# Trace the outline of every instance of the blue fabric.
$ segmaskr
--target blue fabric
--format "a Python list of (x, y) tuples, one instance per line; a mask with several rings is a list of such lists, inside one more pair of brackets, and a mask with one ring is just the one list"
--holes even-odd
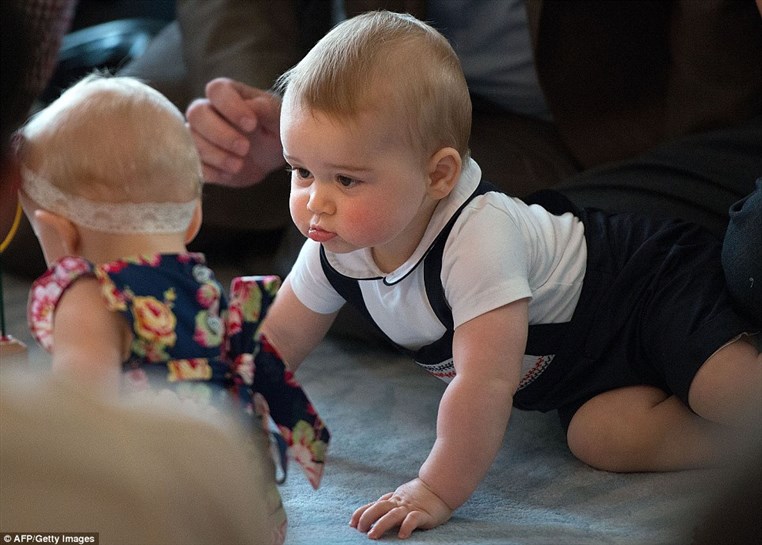
[(730, 218), (722, 249), (722, 263), (729, 291), (737, 307), (758, 325), (762, 327), (762, 178), (758, 178), (754, 191), (731, 206), (729, 212)]

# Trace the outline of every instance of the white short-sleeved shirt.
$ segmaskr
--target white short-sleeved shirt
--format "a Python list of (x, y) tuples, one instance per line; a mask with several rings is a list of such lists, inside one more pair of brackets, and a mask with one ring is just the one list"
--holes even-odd
[[(441, 279), (448, 305), (452, 309), (454, 328), (484, 313), (523, 298), (529, 298), (529, 324), (563, 323), (570, 320), (580, 295), (586, 264), (586, 248), (583, 223), (571, 213), (554, 216), (538, 205), (529, 206), (522, 201), (497, 192), (477, 196), (466, 205), (453, 227), (445, 247), (442, 262)], [(379, 327), (397, 344), (411, 350), (416, 350), (437, 340), (445, 333), (445, 328), (433, 311), (426, 294), (422, 263), (427, 252), (443, 228), (478, 186), (482, 171), (472, 159), (465, 162), (461, 177), (452, 193), (438, 205), (420, 244), (411, 257), (395, 271), (385, 274), (374, 264), (369, 248), (342, 254), (325, 252), (329, 263), (341, 274), (358, 280), (367, 310)], [(339, 309), (345, 302), (328, 281), (320, 264), (320, 243), (307, 240), (289, 276), (294, 293), (303, 304), (317, 313), (331, 313)]]

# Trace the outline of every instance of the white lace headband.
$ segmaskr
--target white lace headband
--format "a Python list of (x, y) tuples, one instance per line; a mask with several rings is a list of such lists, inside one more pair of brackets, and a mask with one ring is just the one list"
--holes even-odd
[(29, 197), (45, 209), (65, 217), (75, 224), (101, 232), (116, 234), (151, 234), (184, 232), (190, 223), (196, 204), (196, 200), (181, 203), (169, 202), (144, 202), (138, 203), (130, 202), (114, 203), (93, 201), (83, 197), (66, 193), (62, 191), (45, 178), (21, 165), (22, 189)]

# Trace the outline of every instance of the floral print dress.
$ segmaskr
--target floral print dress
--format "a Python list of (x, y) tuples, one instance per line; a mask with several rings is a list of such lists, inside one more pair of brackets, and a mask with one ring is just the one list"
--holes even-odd
[(185, 253), (130, 257), (98, 266), (80, 257), (66, 257), (57, 262), (33, 284), (28, 308), (29, 324), (33, 335), (46, 350), (53, 351), (53, 320), (56, 307), (65, 290), (82, 276), (93, 276), (98, 280), (105, 306), (125, 318), (133, 334), (129, 357), (123, 364), (126, 391), (133, 392), (151, 386), (176, 390), (175, 385), (187, 382), (199, 383), (195, 396), (212, 398), (229, 380), (230, 367), (223, 357), (224, 317), (227, 312), (227, 301), (220, 286), (201, 254)]
[(46, 350), (53, 351), (53, 326), (55, 310), (64, 291), (81, 277), (94, 277), (98, 280), (105, 306), (124, 317), (133, 333), (129, 357), (123, 364), (124, 377), (123, 388), (127, 394), (173, 391), (179, 398), (211, 406), (237, 401), (246, 414), (267, 412), (272, 417), (280, 444), (302, 465), (312, 485), (317, 487), (321, 478), (329, 433), (290, 371), (286, 370), (280, 356), (259, 331), (259, 326), (281, 283), (277, 276), (235, 278), (232, 283), (229, 302), (201, 253), (180, 253), (132, 257), (97, 265), (79, 257), (65, 257), (54, 264), (32, 285), (28, 307), (28, 320), (33, 335)]

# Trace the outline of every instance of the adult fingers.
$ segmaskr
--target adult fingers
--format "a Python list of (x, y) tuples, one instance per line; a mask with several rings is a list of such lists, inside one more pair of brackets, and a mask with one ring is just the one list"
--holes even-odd
[(240, 156), (246, 155), (249, 150), (249, 141), (247, 135), (229, 123), (211, 103), (208, 99), (197, 99), (190, 104), (186, 111), (187, 121), (197, 144), (202, 140), (228, 153)]
[(269, 93), (263, 93), (248, 100), (247, 103), (250, 108), (256, 115), (257, 127), (266, 132), (274, 133), (279, 136), (280, 115), (281, 103), (279, 98)]
[(258, 123), (256, 114), (249, 105), (249, 100), (268, 94), (263, 91), (228, 78), (217, 78), (210, 81), (205, 88), (206, 97), (219, 114), (232, 125), (243, 132), (250, 132), (256, 129)]
[(243, 168), (244, 160), (240, 157), (227, 151), (212, 143), (200, 134), (191, 128), (191, 134), (201, 159), (204, 180), (214, 183), (226, 183)]

